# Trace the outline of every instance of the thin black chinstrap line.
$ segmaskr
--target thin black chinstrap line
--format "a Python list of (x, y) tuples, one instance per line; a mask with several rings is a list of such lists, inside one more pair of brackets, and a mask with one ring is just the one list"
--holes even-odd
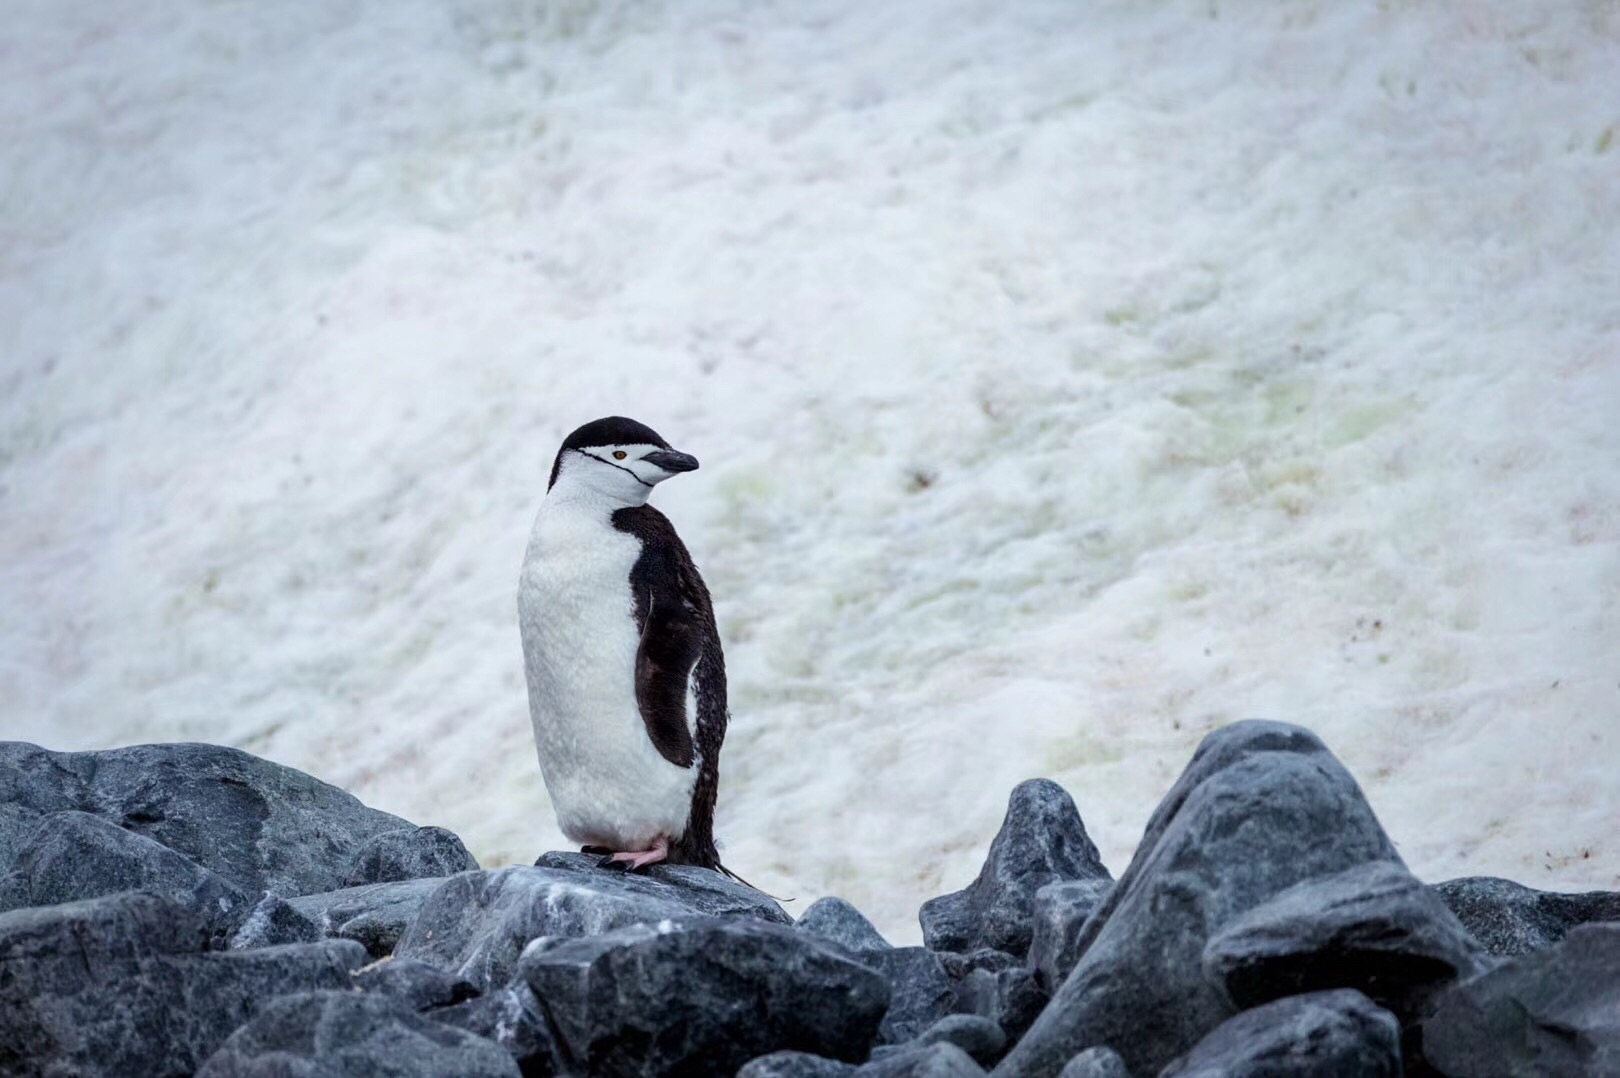
[(610, 460), (582, 450), (574, 450), (586, 456), (624, 471), (632, 476), (636, 481), (649, 489), (654, 489), (654, 485), (643, 480), (635, 473), (630, 469), (616, 463)]

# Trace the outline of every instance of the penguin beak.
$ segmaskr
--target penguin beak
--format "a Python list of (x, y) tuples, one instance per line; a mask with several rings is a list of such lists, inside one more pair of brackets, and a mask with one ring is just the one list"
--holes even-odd
[(677, 473), (695, 470), (699, 467), (699, 462), (694, 456), (673, 450), (659, 450), (644, 455), (641, 459), (671, 473)]

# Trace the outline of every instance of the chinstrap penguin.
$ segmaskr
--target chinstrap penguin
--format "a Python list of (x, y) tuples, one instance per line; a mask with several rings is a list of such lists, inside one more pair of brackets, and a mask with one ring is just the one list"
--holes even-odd
[(669, 520), (646, 502), (656, 484), (699, 466), (695, 457), (674, 450), (654, 430), (629, 418), (609, 417), (585, 424), (569, 435), (557, 453), (524, 557), (517, 598), (530, 710), (541, 770), (563, 833), (588, 851), (606, 854), (602, 863), (637, 869), (662, 861), (703, 866), (723, 872), (713, 834), (719, 756), (728, 720), (725, 666), (709, 594), (701, 576)]

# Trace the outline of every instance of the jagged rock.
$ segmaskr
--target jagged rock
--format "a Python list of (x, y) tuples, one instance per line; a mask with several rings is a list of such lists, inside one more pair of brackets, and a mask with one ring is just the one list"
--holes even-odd
[(1211, 937), (1203, 952), (1203, 968), (1241, 1010), (1282, 997), (1338, 988), (1358, 989), (1406, 1023), (1419, 1018), (1424, 1003), (1443, 985), (1482, 970), (1482, 951), (1440, 899), (1399, 864), (1377, 860), (1295, 885), (1236, 918)]
[(504, 988), (481, 995), (462, 1003), (425, 1012), (426, 1016), (493, 1041), (507, 1052), (517, 1064), (524, 1078), (546, 1078), (561, 1073), (558, 1051), (550, 1027), (538, 1001), (527, 984), (519, 981)]
[(975, 1014), (953, 1014), (940, 1019), (912, 1040), (903, 1044), (881, 1046), (872, 1050), (871, 1059), (875, 1061), (906, 1051), (940, 1042), (955, 1044), (982, 1066), (993, 1064), (1004, 1051), (1007, 1041), (1006, 1033), (994, 1021)]
[(964, 952), (987, 946), (1023, 958), (1030, 947), (1034, 894), (1043, 886), (1061, 880), (1110, 878), (1071, 798), (1058, 784), (1039, 778), (1021, 783), (1012, 791), (1006, 816), (977, 878), (965, 890), (928, 900), (919, 913), (926, 946), (934, 950)]
[(888, 1002), (888, 987), (882, 977), (844, 952), (805, 933), (751, 917), (694, 917), (682, 925), (637, 925), (550, 945), (539, 940), (522, 955), (521, 974), (540, 1000), (575, 1067), (599, 1074), (729, 1073), (756, 1056), (790, 1048), (847, 1061), (865, 1058)]
[(855, 1078), (978, 1078), (986, 1072), (962, 1049), (948, 1042), (936, 1042), (925, 1046), (910, 1047), (858, 1068), (854, 1072)]
[(376, 961), (356, 971), (353, 975), (354, 985), (360, 989), (390, 995), (403, 1001), (415, 1012), (461, 1003), (479, 994), (471, 983), (444, 971), (412, 959), (401, 959), (390, 956)]
[(1218, 1026), (1188, 1053), (1165, 1068), (1159, 1078), (1346, 1078), (1399, 1078), (1402, 1072), (1399, 1050), (1399, 1026), (1393, 1015), (1379, 1008), (1358, 991), (1344, 989), (1288, 997), (1242, 1013)]
[(197, 1078), (281, 1078), (294, 1074), (307, 1078), (370, 1078), (382, 1074), (394, 1078), (520, 1078), (518, 1067), (506, 1052), (483, 1038), (419, 1016), (397, 998), (367, 993), (319, 991), (283, 997), (270, 1004), (255, 1018), (234, 1032), (197, 1073)]
[(906, 947), (856, 953), (855, 959), (881, 974), (889, 984), (889, 1006), (879, 1029), (879, 1043), (898, 1044), (912, 1040), (933, 1024), (956, 1009), (956, 986), (945, 970), (938, 955), (922, 947)]
[(327, 941), (240, 952), (202, 952), (208, 931), (197, 913), (156, 896), (129, 892), (86, 901), (0, 913), (0, 1073), (129, 1076), (189, 1075), (237, 1027), (256, 1016), (275, 996), (321, 988), (347, 988), (350, 971), (364, 962), (364, 949), (348, 941)]
[(162, 844), (252, 894), (268, 890), (285, 897), (338, 889), (358, 849), (375, 834), (412, 826), (408, 821), (367, 807), (348, 793), (299, 772), (224, 746), (185, 743), (140, 746), (91, 752), (59, 753), (21, 742), (2, 742), (0, 754), (0, 868), (10, 866), (40, 816), (68, 810), (83, 810)]
[(362, 944), (373, 958), (381, 958), (394, 952), (406, 930), (413, 924), (428, 901), (446, 881), (440, 877), (366, 885), (313, 895), (300, 896), (288, 901), (294, 910), (315, 922), (326, 936), (352, 940)]
[(962, 980), (976, 970), (983, 969), (995, 973), (1022, 966), (1024, 962), (1015, 956), (989, 948), (981, 948), (967, 953), (937, 952), (946, 971), (955, 980)]
[(1440, 1074), (1465, 1078), (1504, 1075), (1620, 1075), (1620, 923), (1592, 923), (1571, 928), (1561, 943), (1511, 959), (1494, 969), (1453, 986), (1442, 995), (1432, 1016), (1423, 1024), (1425, 1058)]
[(736, 1078), (844, 1078), (855, 1073), (857, 1068), (851, 1064), (798, 1051), (780, 1051), (753, 1059), (737, 1072)]
[(476, 870), (480, 867), (457, 835), (444, 828), (429, 826), (394, 830), (376, 835), (361, 846), (344, 878), (343, 887), (352, 887), (368, 884), (449, 876), (463, 871)]
[(1040, 985), (1034, 971), (1026, 967), (1018, 966), (993, 972), (987, 969), (975, 970), (962, 980), (957, 987), (958, 1005), (960, 1009), (995, 1021), (1004, 1031), (1009, 1041), (1016, 1041), (1026, 1033), (1049, 1001), (1050, 996)]
[(1187, 769), (1152, 817), (1133, 862), (1082, 930), (1076, 945), (1081, 958), (1029, 1031), (996, 1069), (1002, 1075), (1047, 1076), (1056, 1074), (1073, 1055), (1096, 1044), (1112, 1045), (1133, 1073), (1151, 1074), (1185, 1051), (1234, 1012), (1225, 995), (1202, 976), (1201, 958), (1207, 939), (1242, 914), (1298, 882), (1334, 873), (1370, 860), (1400, 860), (1353, 779), (1314, 735), (1302, 728), (1271, 722), (1242, 722), (1208, 735)]
[(796, 928), (837, 944), (854, 953), (889, 949), (893, 947), (861, 912), (842, 898), (828, 896), (813, 903), (796, 922)]
[(598, 933), (631, 924), (687, 919), (711, 915), (730, 915), (787, 924), (792, 921), (770, 898), (709, 870), (687, 866), (659, 866), (646, 876), (597, 868), (593, 858), (552, 853), (543, 857), (544, 867), (513, 867), (460, 874), (443, 881), (398, 944), (397, 955), (419, 959), (462, 975), (484, 990), (510, 981), (520, 953), (530, 940), (543, 936), (567, 938)]
[(278, 896), (266, 892), (241, 923), (229, 941), (229, 948), (237, 950), (273, 946), (290, 943), (315, 942), (326, 936), (320, 925)]
[(1121, 1057), (1108, 1046), (1095, 1046), (1078, 1054), (1067, 1063), (1059, 1074), (1059, 1078), (1131, 1078)]
[(1039, 889), (1033, 899), (1032, 936), (1028, 959), (1042, 986), (1050, 993), (1060, 984), (1079, 959), (1078, 943), (1082, 928), (1089, 917), (1099, 906), (1111, 888), (1113, 881), (1103, 878), (1053, 882)]
[(1536, 890), (1506, 879), (1491, 877), (1465, 877), (1432, 885), (1434, 890), (1488, 954), (1501, 957), (1513, 957), (1549, 947), (1563, 939), (1572, 927), (1589, 922), (1620, 921), (1620, 892), (1557, 893)]
[(68, 811), (40, 817), (13, 862), (11, 874), (0, 885), (0, 911), (38, 905), (47, 906), (136, 890), (154, 893), (197, 912), (203, 919), (215, 944), (221, 946), (248, 911), (250, 899), (232, 883), (162, 845), (83, 811)]

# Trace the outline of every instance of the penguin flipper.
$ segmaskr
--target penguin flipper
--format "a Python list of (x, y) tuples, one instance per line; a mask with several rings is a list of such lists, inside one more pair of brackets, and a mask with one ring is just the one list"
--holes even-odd
[(701, 652), (704, 638), (701, 626), (679, 602), (658, 602), (655, 596), (649, 596), (646, 616), (637, 650), (635, 692), (639, 710), (653, 745), (665, 759), (679, 767), (692, 767), (696, 757), (686, 710), (688, 684)]

